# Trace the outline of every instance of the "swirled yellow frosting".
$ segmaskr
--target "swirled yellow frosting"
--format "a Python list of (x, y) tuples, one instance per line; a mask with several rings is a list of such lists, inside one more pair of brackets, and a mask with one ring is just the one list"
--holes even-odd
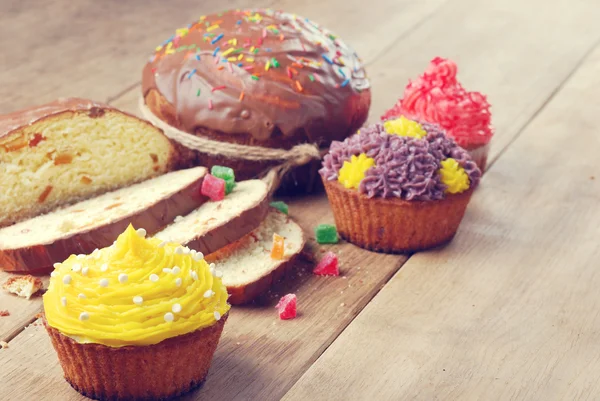
[(448, 158), (440, 162), (442, 167), (439, 171), (441, 182), (447, 186), (445, 193), (455, 194), (463, 192), (470, 188), (470, 181), (468, 175), (463, 167), (453, 158)]
[(383, 123), (384, 129), (388, 134), (397, 135), (407, 137), (411, 137), (420, 139), (426, 136), (427, 132), (423, 128), (418, 122), (408, 119), (403, 116), (395, 119), (388, 120)]
[(357, 156), (352, 154), (350, 161), (344, 161), (343, 165), (339, 171), (338, 180), (346, 189), (358, 189), (361, 182), (364, 178), (367, 170), (375, 165), (375, 159), (368, 157), (366, 154), (362, 153)]
[(227, 291), (217, 273), (203, 259), (202, 254), (173, 243), (165, 243), (153, 238), (146, 239), (144, 229), (136, 230), (130, 225), (110, 247), (95, 251), (90, 255), (72, 255), (64, 263), (56, 265), (48, 289), (43, 298), (46, 319), (50, 326), (81, 343), (95, 343), (113, 347), (151, 345), (170, 338), (208, 327), (216, 323), (231, 308), (227, 302)]

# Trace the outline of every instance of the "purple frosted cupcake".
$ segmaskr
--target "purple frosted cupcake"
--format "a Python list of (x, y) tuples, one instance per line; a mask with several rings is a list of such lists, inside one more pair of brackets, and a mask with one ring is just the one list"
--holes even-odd
[(413, 121), (403, 117), (362, 128), (359, 133), (341, 142), (333, 142), (320, 171), (340, 234), (345, 239), (367, 249), (385, 252), (406, 252), (429, 248), (449, 241), (455, 235), (473, 191), (480, 181), (481, 172), (468, 153), (460, 147), (436, 125)]

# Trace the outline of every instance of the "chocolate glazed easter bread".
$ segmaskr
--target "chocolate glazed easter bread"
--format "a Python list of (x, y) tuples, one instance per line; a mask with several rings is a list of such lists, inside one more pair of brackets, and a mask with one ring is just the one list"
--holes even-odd
[[(366, 120), (371, 100), (369, 81), (358, 57), (353, 50), (334, 35), (309, 20), (291, 14), (269, 10), (234, 10), (206, 16), (184, 28), (158, 47), (144, 69), (142, 82), (144, 102), (141, 107), (178, 131), (222, 144), (223, 151), (206, 151), (206, 147), (199, 146), (195, 162), (209, 167), (216, 164), (232, 167), (240, 179), (251, 178), (286, 160), (275, 157), (245, 157), (244, 151), (225, 152), (229, 146), (242, 145), (269, 149), (288, 150), (302, 144), (311, 144), (324, 149), (334, 140), (342, 140), (356, 131)], [(304, 173), (294, 174), (300, 190), (305, 190), (311, 168), (305, 167)]]
[(69, 98), (10, 114), (0, 116), (0, 180), (2, 187), (0, 194), (0, 227), (53, 210), (54, 208), (148, 179), (171, 170), (177, 161), (178, 152), (161, 130), (145, 121), (102, 104), (83, 99)]

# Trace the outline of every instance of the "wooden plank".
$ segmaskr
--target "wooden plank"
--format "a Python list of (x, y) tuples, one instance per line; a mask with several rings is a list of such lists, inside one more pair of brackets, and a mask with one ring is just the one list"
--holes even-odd
[(600, 101), (600, 48), (597, 48), (581, 68), (490, 170), (470, 207), (460, 233), (449, 248), (414, 255), (287, 394), (285, 400), (329, 399), (522, 400), (595, 400), (599, 395), (600, 347), (600, 273), (598, 269), (600, 228), (600, 198), (598, 153), (600, 148), (598, 105)]
[(375, 120), (400, 97), (408, 80), (416, 77), (422, 73), (432, 58), (438, 56), (449, 57), (457, 62), (459, 69), (459, 79), (467, 89), (480, 91), (486, 94), (492, 106), (492, 121), (496, 129), (496, 134), (491, 143), (491, 155), (493, 159), (499, 155), (572, 72), (599, 38), (600, 27), (597, 23), (597, 17), (600, 13), (598, 4), (585, 1), (556, 0), (550, 4), (539, 0), (532, 1), (510, 0), (503, 1), (455, 0), (445, 4), (425, 22), (416, 27), (408, 36), (388, 50), (386, 54), (372, 63), (367, 70), (372, 79), (374, 91), (371, 119)]
[[(429, 0), (416, 2), (411, 0), (375, 0), (371, 7), (364, 7), (364, 0), (331, 1), (325, 2), (318, 0), (299, 1), (293, 0), (280, 0), (276, 4), (277, 8), (309, 18), (339, 35), (345, 42), (351, 45), (367, 64), (375, 62), (382, 53), (401, 38), (410, 33), (414, 26), (429, 18), (444, 4), (446, 0)], [(134, 85), (128, 90), (111, 100), (111, 104), (120, 109), (140, 115), (137, 104), (141, 91), (140, 85)], [(141, 76), (142, 65), (138, 65), (138, 81)], [(372, 94), (380, 93), (375, 86)], [(380, 111), (376, 110), (378, 116)]]
[[(349, 42), (356, 45), (370, 57), (374, 57), (393, 41), (397, 35), (402, 35), (409, 31), (411, 24), (418, 23), (441, 5), (444, 0), (429, 0), (421, 2), (413, 2), (409, 0), (377, 0), (377, 7), (370, 7), (367, 11), (360, 7), (361, 0), (350, 0), (341, 7), (339, 2), (330, 2), (323, 8), (319, 8), (320, 2), (315, 0), (304, 2), (296, 2), (289, 0), (279, 0), (276, 4), (278, 8), (284, 9), (313, 18), (342, 36), (349, 36)], [(107, 70), (106, 65), (112, 65), (107, 71), (113, 71), (114, 66), (124, 73), (135, 70), (130, 82), (134, 82), (139, 79), (143, 62), (134, 57), (122, 57), (116, 65), (103, 59), (102, 53), (105, 45), (109, 51), (117, 51), (107, 38), (98, 37), (98, 45), (92, 59), (96, 61), (93, 68)], [(98, 77), (92, 74), (85, 83), (76, 87), (86, 91), (90, 90), (88, 96), (81, 91), (80, 95), (97, 98), (94, 91), (105, 91), (109, 89), (113, 92), (102, 92), (105, 99), (108, 94), (115, 95), (127, 87), (120, 86), (124, 82), (120, 76), (108, 86), (98, 84)], [(137, 101), (140, 91), (138, 85), (110, 103), (124, 110), (138, 114)], [(11, 306), (20, 322), (29, 323), (41, 307), (41, 300), (37, 299), (23, 305), (24, 310)], [(11, 14), (21, 18), (21, 23), (40, 24), (48, 31), (60, 30), (61, 26), (54, 21), (36, 21), (38, 17), (27, 14), (17, 7)], [(132, 53), (138, 52), (141, 56), (149, 49), (153, 48), (161, 35), (149, 31), (144, 33), (144, 37), (137, 39), (137, 45)], [(97, 6), (94, 2), (88, 9), (70, 4), (65, 13), (65, 17), (75, 13), (81, 13), (86, 18), (96, 21)], [(72, 38), (67, 38), (74, 47), (65, 49), (65, 59), (72, 60), (74, 54), (81, 58), (81, 47), (86, 45), (76, 41), (85, 39), (86, 35), (76, 35)], [(169, 33), (181, 25), (178, 12), (169, 15), (169, 20), (159, 19), (161, 23), (151, 29), (168, 29)], [(0, 338), (12, 338), (18, 329), (13, 323), (14, 318), (9, 321), (0, 319)], [(137, 22), (156, 19), (157, 8), (149, 7), (138, 13)], [(88, 21), (91, 25), (88, 35), (104, 34), (107, 28)], [(218, 8), (212, 2), (191, 15), (213, 12)], [(188, 7), (185, 18), (190, 19), (190, 6), (180, 0), (171, 7), (178, 10)], [(76, 74), (78, 65), (61, 66), (61, 71), (70, 71), (65, 77)], [(23, 91), (18, 91), (7, 95), (13, 105), (20, 101), (12, 96), (21, 96)], [(154, 37), (152, 44), (148, 43), (147, 36)], [(368, 31), (370, 35), (359, 35), (358, 32)], [(128, 13), (130, 9), (120, 9), (120, 13)], [(132, 29), (118, 25), (115, 29)], [(29, 88), (34, 86), (36, 81), (30, 81)], [(375, 36), (380, 37), (376, 43), (372, 43)], [(168, 28), (164, 28), (168, 22), (172, 25)], [(51, 82), (59, 83), (58, 77)], [(135, 31), (134, 38), (140, 33)], [(65, 87), (70, 87), (71, 81)], [(55, 92), (55, 96), (61, 95)], [(2, 106), (0, 98), (0, 110)]]
[(445, 0), (429, 0), (416, 2), (409, 0), (378, 0), (368, 9), (362, 8), (362, 0), (324, 2), (320, 1), (262, 0), (258, 2), (246, 0), (209, 1), (175, 0), (164, 2), (133, 0), (112, 4), (108, 8), (101, 2), (90, 0), (71, 1), (63, 0), (38, 4), (33, 10), (30, 3), (14, 0), (3, 6), (0, 28), (0, 41), (4, 53), (10, 55), (12, 61), (0, 70), (0, 113), (6, 113), (26, 107), (50, 101), (62, 96), (79, 96), (105, 102), (140, 82), (142, 66), (156, 45), (173, 34), (174, 30), (191, 22), (202, 15), (226, 9), (246, 7), (271, 7), (290, 11), (314, 19), (344, 36), (365, 57), (373, 57), (396, 38), (399, 33), (405, 32), (436, 9)]
[[(35, 319), (35, 315), (41, 311), (42, 307), (41, 292), (29, 299), (22, 298), (9, 293), (1, 288), (8, 278), (18, 275), (10, 274), (0, 270), (0, 310), (5, 310), (9, 312), (9, 316), (0, 317), (0, 341), (9, 341), (23, 329), (27, 325)], [(49, 276), (41, 277), (44, 284), (44, 288), (47, 288)]]
[[(274, 289), (272, 296), (267, 296), (256, 305), (234, 308), (228, 321), (207, 382), (203, 388), (186, 399), (240, 399), (275, 400), (280, 398), (380, 289), (407, 258), (403, 256), (385, 255), (365, 251), (346, 243), (325, 247), (316, 245), (311, 234), (306, 255), (321, 256), (326, 249), (332, 249), (340, 256), (342, 277), (318, 277), (310, 274), (314, 263), (306, 262), (299, 263), (297, 272)], [(0, 399), (39, 399), (39, 395), (50, 390), (59, 400), (77, 400), (82, 399), (63, 379), (57, 360), (43, 327), (33, 327), (21, 333), (9, 343), (9, 348), (0, 352), (0, 384)], [(323, 197), (312, 197), (290, 202), (290, 213), (307, 233), (312, 233), (317, 223), (334, 221)], [(299, 318), (288, 321), (279, 321), (274, 307), (280, 296), (293, 291), (298, 295)]]
[(0, 113), (7, 113), (26, 107), (51, 101), (58, 97), (79, 96), (101, 101), (107, 100), (139, 81), (143, 64), (156, 45), (173, 34), (175, 29), (185, 25), (204, 14), (213, 13), (225, 8), (256, 6), (272, 6), (277, 0), (262, 0), (258, 2), (246, 0), (206, 1), (183, 0), (157, 1), (131, 0), (111, 3), (109, 7), (103, 2), (93, 0), (38, 2), (34, 6), (29, 2), (14, 0), (3, 0), (0, 22), (0, 41), (3, 52), (7, 57), (0, 72)]

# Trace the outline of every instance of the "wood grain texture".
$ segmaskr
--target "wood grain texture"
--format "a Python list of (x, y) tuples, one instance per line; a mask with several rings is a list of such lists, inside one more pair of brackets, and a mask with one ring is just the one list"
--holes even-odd
[[(19, 276), (0, 271), (0, 310), (5, 310), (9, 312), (10, 316), (0, 317), (0, 341), (9, 341), (23, 329), (27, 325), (35, 319), (35, 315), (42, 310), (41, 292), (29, 299), (21, 298), (2, 289), (2, 286), (10, 277)], [(46, 289), (50, 277), (46, 276), (41, 278)]]
[[(317, 246), (314, 241), (314, 235), (310, 234), (304, 262), (298, 263), (298, 270), (253, 306), (233, 307), (207, 381), (202, 389), (184, 398), (188, 400), (203, 399), (243, 400), (254, 399), (261, 400), (280, 399), (301, 375), (380, 289), (407, 258), (403, 256), (383, 255), (362, 250), (346, 243), (329, 246)], [(31, 327), (10, 341), (8, 349), (0, 351), (0, 384), (0, 399), (36, 399), (48, 389), (52, 389), (52, 393), (56, 400), (76, 400), (83, 399), (64, 380), (57, 360), (43, 327)], [(323, 197), (314, 197), (290, 202), (290, 214), (307, 233), (312, 233), (316, 224), (332, 222), (332, 216)], [(316, 263), (305, 259), (318, 258), (328, 249), (334, 250), (340, 257), (342, 277), (319, 277), (310, 272)], [(280, 322), (274, 307), (280, 296), (290, 292), (297, 293), (299, 316), (294, 320)]]
[(140, 81), (141, 68), (157, 44), (171, 36), (175, 29), (185, 25), (204, 14), (215, 12), (225, 9), (250, 6), (271, 6), (277, 0), (231, 0), (209, 1), (171, 0), (167, 2), (158, 0), (101, 1), (89, 0), (70, 1), (66, 0), (40, 1), (3, 0), (0, 18), (0, 43), (3, 53), (0, 74), (0, 113), (8, 113), (22, 108), (45, 103), (60, 97), (76, 96), (104, 102)]
[[(374, 0), (372, 7), (364, 7), (364, 0), (350, 0), (344, 1), (338, 0), (325, 2), (318, 0), (299, 1), (295, 0), (278, 0), (273, 7), (309, 18), (330, 30), (339, 36), (359, 54), (366, 65), (377, 62), (379, 55), (403, 37), (410, 34), (413, 28), (429, 18), (447, 1), (444, 0), (426, 0), (422, 1), (404, 0)], [(111, 105), (128, 112), (140, 115), (137, 102), (141, 92), (141, 85), (134, 85), (130, 89), (111, 100)], [(140, 82), (143, 63), (139, 63), (136, 78)], [(376, 96), (377, 90), (375, 86), (372, 93)]]
[(600, 123), (597, 106), (600, 102), (600, 51), (599, 47), (572, 78), (490, 170), (475, 197), (461, 231), (450, 247), (413, 256), (292, 389), (284, 400), (326, 399), (331, 400), (359, 399), (476, 400), (596, 400), (599, 394), (600, 348), (600, 273), (598, 269), (600, 228), (600, 167), (597, 156), (600, 151), (600, 138), (596, 128)]
[(496, 130), (491, 146), (491, 159), (495, 159), (544, 105), (547, 100), (570, 75), (600, 37), (600, 26), (596, 23), (600, 12), (599, 4), (583, 0), (559, 0), (550, 2), (511, 0), (499, 1), (455, 0), (446, 3), (424, 23), (420, 24), (407, 36), (389, 48), (382, 57), (373, 62), (367, 69), (373, 84), (373, 102), (370, 119), (375, 122), (382, 113), (393, 105), (402, 94), (409, 79), (417, 78), (425, 69), (432, 58), (439, 56), (451, 58), (458, 63), (458, 78), (468, 90), (480, 91), (487, 95), (492, 107), (492, 122)]

